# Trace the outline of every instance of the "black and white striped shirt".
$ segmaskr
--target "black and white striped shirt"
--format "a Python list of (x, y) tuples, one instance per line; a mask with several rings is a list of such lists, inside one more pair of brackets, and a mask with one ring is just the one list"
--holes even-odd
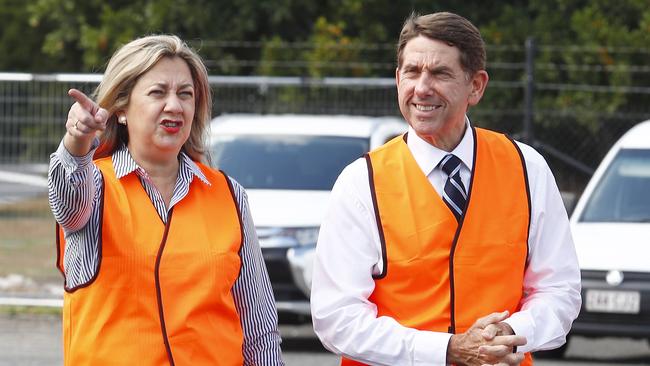
[[(99, 261), (98, 254), (100, 207), (99, 202), (102, 192), (102, 176), (99, 170), (92, 162), (92, 157), (99, 142), (95, 139), (92, 150), (84, 157), (73, 157), (61, 143), (56, 152), (51, 155), (48, 179), (50, 205), (56, 220), (64, 229), (66, 240), (64, 260), (65, 276), (68, 287), (72, 288), (90, 281), (97, 270)], [(245, 191), (235, 180), (229, 177), (242, 216), (244, 237), (240, 253), (242, 264), (240, 274), (232, 289), (235, 305), (240, 317), (244, 335), (243, 352), (245, 365), (283, 365), (280, 348), (280, 337), (277, 328), (277, 318), (272, 291), (253, 224)], [(118, 179), (132, 173), (137, 175), (163, 222), (167, 221), (169, 210), (186, 196), (192, 180), (196, 178), (206, 184), (211, 184), (196, 164), (184, 153), (180, 154), (179, 172), (169, 209), (165, 205), (162, 197), (144, 170), (133, 159), (125, 145), (112, 155), (113, 165)]]

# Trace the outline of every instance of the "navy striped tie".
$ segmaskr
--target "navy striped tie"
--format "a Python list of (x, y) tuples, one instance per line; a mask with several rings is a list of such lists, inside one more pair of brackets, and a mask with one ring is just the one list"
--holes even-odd
[(467, 203), (467, 194), (466, 192), (460, 176), (461, 160), (453, 154), (449, 154), (444, 157), (440, 163), (442, 171), (447, 174), (448, 178), (445, 184), (442, 196), (443, 200), (448, 206), (459, 222)]

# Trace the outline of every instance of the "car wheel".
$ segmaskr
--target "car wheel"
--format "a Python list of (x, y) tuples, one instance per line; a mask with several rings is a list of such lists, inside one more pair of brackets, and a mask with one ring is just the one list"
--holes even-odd
[(568, 348), (570, 340), (568, 337), (566, 343), (561, 346), (558, 348), (549, 350), (534, 352), (534, 357), (536, 358), (555, 359), (559, 359), (563, 358)]

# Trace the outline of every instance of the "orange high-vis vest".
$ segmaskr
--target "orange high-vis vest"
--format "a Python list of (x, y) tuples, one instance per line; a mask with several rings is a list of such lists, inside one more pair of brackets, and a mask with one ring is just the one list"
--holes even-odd
[[(375, 288), (369, 299), (377, 306), (378, 316), (392, 317), (404, 326), (420, 330), (455, 333), (465, 332), (477, 319), (494, 312), (509, 310), (511, 314), (519, 310), (523, 292), (523, 279), (527, 261), (530, 208), (527, 179), (523, 157), (515, 143), (504, 135), (482, 129), (474, 128), (474, 160), (466, 210), (460, 224), (418, 166), (402, 135), (366, 155), (370, 182), (381, 241), (384, 267), (382, 273), (375, 277)], [(363, 365), (344, 358), (342, 365)], [(532, 365), (532, 358), (528, 353), (523, 364)]]
[[(192, 181), (187, 196), (170, 211), (167, 224), (163, 223), (135, 173), (117, 179), (110, 157), (95, 161), (102, 174), (104, 183), (99, 235), (99, 267), (94, 278), (88, 283), (66, 290), (64, 297), (63, 322), (64, 361), (66, 366), (89, 365), (243, 365), (243, 332), (231, 290), (240, 272), (241, 260), (239, 253), (243, 238), (242, 224), (229, 180), (221, 173), (198, 163), (211, 185), (207, 185), (198, 179)], [(57, 241), (58, 251), (57, 265), (64, 274), (64, 232), (59, 228)]]

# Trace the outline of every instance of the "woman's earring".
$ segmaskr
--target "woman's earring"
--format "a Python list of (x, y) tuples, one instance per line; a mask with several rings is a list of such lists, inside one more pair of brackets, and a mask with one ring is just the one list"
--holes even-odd
[(118, 117), (118, 123), (123, 124), (121, 125), (125, 125), (127, 124), (127, 120), (125, 115), (122, 115)]

